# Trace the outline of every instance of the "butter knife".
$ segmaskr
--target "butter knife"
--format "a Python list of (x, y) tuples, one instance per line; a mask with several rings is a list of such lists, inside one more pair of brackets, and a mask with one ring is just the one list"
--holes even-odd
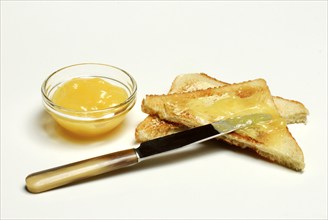
[(252, 114), (250, 115), (240, 116), (226, 119), (173, 134), (162, 137), (141, 143), (139, 147), (124, 150), (76, 162), (31, 174), (26, 177), (26, 187), (29, 192), (34, 193), (38, 193), (46, 191), (82, 180), (88, 178), (126, 167), (136, 164), (144, 160), (160, 154), (192, 144), (198, 143), (221, 136), (245, 127), (251, 126), (259, 122), (271, 120), (272, 116), (268, 114)]

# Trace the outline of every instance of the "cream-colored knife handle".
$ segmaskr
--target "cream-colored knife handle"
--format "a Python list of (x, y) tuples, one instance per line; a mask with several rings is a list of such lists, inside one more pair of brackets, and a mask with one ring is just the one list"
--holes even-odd
[(89, 159), (46, 170), (31, 174), (26, 177), (26, 186), (28, 190), (33, 193), (38, 193), (62, 186), (84, 179), (105, 173), (114, 170), (132, 165), (138, 163), (138, 157), (134, 149), (125, 150)]

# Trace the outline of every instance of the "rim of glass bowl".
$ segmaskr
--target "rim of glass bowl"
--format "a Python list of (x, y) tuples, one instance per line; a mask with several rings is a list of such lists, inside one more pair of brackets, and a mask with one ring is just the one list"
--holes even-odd
[[(137, 89), (137, 84), (135, 80), (129, 73), (124, 70), (114, 66), (108, 64), (98, 63), (93, 63), (89, 62), (87, 63), (80, 63), (67, 66), (64, 67), (57, 70), (47, 77), (45, 81), (42, 84), (41, 89), (42, 95), (46, 105), (55, 111), (59, 111), (57, 109), (66, 113), (67, 111), (67, 114), (74, 113), (84, 114), (88, 113), (90, 114), (95, 113), (99, 113), (117, 109), (118, 108), (126, 105), (134, 101), (136, 95)], [(76, 66), (80, 66), (83, 65), (96, 65), (108, 67), (118, 70), (126, 75), (130, 79), (132, 87), (131, 88), (131, 93), (127, 99), (123, 102), (121, 103), (104, 109), (94, 110), (85, 111), (81, 110), (75, 110), (63, 107), (54, 103), (48, 96), (47, 93), (47, 89), (46, 87), (49, 80), (55, 75), (65, 69), (67, 69)], [(115, 116), (117, 112), (119, 114), (122, 112), (120, 111), (116, 112), (115, 111)], [(122, 84), (125, 86), (129, 89), (125, 84)], [(124, 107), (122, 110), (126, 110)], [(74, 116), (80, 118), (82, 117)], [(129, 107), (128, 110), (130, 109)], [(93, 118), (96, 119), (98, 118)]]

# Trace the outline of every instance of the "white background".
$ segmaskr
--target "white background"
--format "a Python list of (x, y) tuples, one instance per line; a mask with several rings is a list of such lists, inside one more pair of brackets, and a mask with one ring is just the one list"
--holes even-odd
[[(190, 219), (223, 218), (291, 218), (302, 219), (327, 218), (327, 11), (327, 1), (279, 1), (261, 2), (257, 1), (181, 2), (62, 2), (18, 2), (1, 1), (1, 219), (55, 219), (166, 218), (186, 218)], [(175, 76), (179, 74), (204, 72), (223, 81), (232, 83), (257, 78), (265, 78), (273, 94), (303, 102), (310, 111), (307, 124), (288, 126), (304, 152), (306, 167), (302, 174), (263, 160), (254, 153), (213, 141), (193, 146), (165, 157), (155, 158), (135, 166), (89, 181), (40, 194), (30, 194), (24, 188), (24, 179), (29, 173), (87, 158), (119, 150), (138, 146), (134, 141), (134, 129), (145, 116), (140, 109), (141, 101), (145, 94), (159, 94), (167, 92)], [(110, 64), (123, 68), (134, 76), (138, 83), (138, 102), (121, 126), (105, 138), (93, 140), (78, 140), (63, 134), (43, 110), (40, 87), (44, 79), (52, 72), (64, 66), (83, 62), (97, 62)]]

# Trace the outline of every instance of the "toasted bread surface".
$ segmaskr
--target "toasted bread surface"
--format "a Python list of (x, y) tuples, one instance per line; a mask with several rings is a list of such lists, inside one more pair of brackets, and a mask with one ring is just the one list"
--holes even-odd
[[(135, 133), (135, 137), (138, 142), (142, 142), (184, 130), (186, 127), (180, 124), (176, 123), (172, 123), (167, 121), (163, 121), (156, 116), (149, 115), (148, 117), (137, 126)], [(171, 86), (169, 93), (180, 93), (223, 86), (228, 84), (228, 83), (220, 81), (203, 73), (193, 73), (189, 74), (182, 74), (177, 76), (174, 80)], [(308, 112), (306, 108), (302, 103), (292, 100), (285, 99), (274, 95), (273, 99), (280, 115), (285, 119), (288, 124), (299, 123), (305, 123), (307, 118)]]
[[(175, 93), (180, 93), (187, 92), (204, 89), (224, 86), (229, 84), (211, 77), (204, 73), (196, 74), (198, 73), (192, 73), (190, 74), (182, 74), (177, 76), (174, 80), (172, 84), (169, 92), (170, 94)], [(287, 99), (277, 96), (273, 96), (273, 99), (280, 115), (285, 118), (288, 124), (299, 123), (306, 123), (307, 115), (308, 115), (308, 111), (305, 106), (301, 103), (297, 101)]]
[[(217, 105), (227, 100), (225, 95), (229, 94), (239, 99), (239, 102), (231, 103), (229, 98), (229, 104), (236, 105), (242, 102), (248, 106), (251, 100), (255, 97), (256, 103), (262, 102), (261, 108), (280, 118), (280, 116), (265, 81), (261, 79), (230, 85), (225, 85), (221, 87), (184, 93), (165, 95), (149, 95), (143, 101), (142, 108), (145, 113), (158, 116), (160, 119), (169, 121), (175, 123), (181, 124), (187, 127), (194, 127), (218, 120), (223, 115), (216, 115), (216, 111), (209, 111), (210, 108), (198, 108), (195, 106), (204, 105)], [(257, 128), (251, 128), (246, 131), (238, 131), (224, 136), (224, 140), (237, 146), (250, 148), (254, 150), (262, 156), (270, 160), (295, 170), (302, 170), (304, 167), (304, 159), (303, 154), (297, 143), (288, 130), (286, 126), (282, 126), (278, 132), (273, 132), (269, 133), (265, 130)], [(159, 131), (165, 133), (175, 132), (185, 128), (177, 126), (174, 126), (167, 130)], [(153, 125), (153, 123), (161, 123), (161, 121), (152, 117), (148, 117), (148, 125)], [(245, 114), (248, 112), (235, 112), (235, 114)], [(222, 108), (213, 108), (217, 110)], [(200, 104), (198, 100), (202, 100)], [(141, 130), (145, 128), (141, 126)], [(219, 105), (221, 107), (226, 105)]]

